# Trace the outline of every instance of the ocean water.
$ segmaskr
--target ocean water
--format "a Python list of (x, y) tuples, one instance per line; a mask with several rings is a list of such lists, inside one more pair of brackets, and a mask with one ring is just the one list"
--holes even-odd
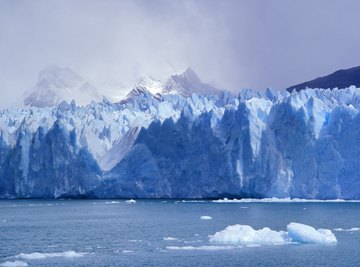
[[(198, 202), (190, 202), (154, 200), (140, 200), (133, 204), (127, 203), (123, 200), (13, 200), (0, 202), (0, 264), (10, 265), (17, 260), (19, 264), (31, 266), (277, 266), (360, 266), (360, 231), (334, 231), (337, 228), (347, 229), (360, 227), (360, 203), (214, 203), (210, 201)], [(316, 228), (324, 228), (333, 230), (338, 242), (334, 245), (306, 244), (296, 244), (225, 249), (210, 243), (208, 237), (230, 225), (239, 224), (249, 225), (256, 229), (266, 227), (276, 230), (284, 230), (291, 221), (310, 225)], [(200, 216), (212, 216), (211, 220), (201, 220)], [(175, 250), (170, 248), (187, 247), (187, 250)]]

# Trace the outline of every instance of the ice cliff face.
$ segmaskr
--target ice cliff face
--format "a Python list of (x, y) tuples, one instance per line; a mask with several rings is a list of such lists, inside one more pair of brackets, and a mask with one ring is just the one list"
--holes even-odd
[[(120, 197), (163, 198), (280, 197), (331, 199), (335, 198), (360, 199), (360, 89), (353, 87), (342, 90), (309, 89), (284, 95), (268, 90), (262, 95), (247, 89), (237, 95), (217, 90), (206, 94), (198, 88), (204, 85), (198, 80), (193, 88), (189, 85), (194, 78), (186, 74), (161, 85), (150, 80), (140, 82), (125, 100), (114, 104), (106, 100), (79, 107), (73, 100), (70, 104), (63, 102), (53, 107), (14, 109), (0, 111), (0, 198), (29, 197), (49, 198), (68, 197), (94, 197), (109, 198)], [(169, 82), (175, 90), (167, 90)], [(151, 92), (155, 87), (161, 90)]]

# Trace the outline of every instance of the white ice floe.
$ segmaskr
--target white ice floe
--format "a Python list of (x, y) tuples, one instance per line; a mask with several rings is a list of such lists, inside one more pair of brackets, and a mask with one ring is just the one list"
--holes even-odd
[(124, 201), (128, 204), (135, 204), (136, 202), (136, 200), (132, 199)]
[(233, 199), (223, 198), (225, 199), (212, 200), (212, 202), (217, 203), (237, 203), (264, 202), (360, 202), (359, 200), (354, 200), (334, 199), (327, 200), (311, 199), (289, 198), (267, 198), (257, 199), (251, 198), (237, 199)]
[(5, 262), (0, 264), (1, 267), (22, 267), (27, 266), (29, 265), (25, 262), (21, 261), (7, 261)]
[(172, 237), (164, 237), (163, 240), (168, 241), (175, 241), (180, 239), (173, 237)]
[(108, 201), (104, 203), (108, 204), (118, 204), (121, 202), (117, 201)]
[(336, 237), (335, 236), (332, 232), (331, 230), (325, 229), (316, 229), (310, 226), (303, 224), (291, 222), (287, 227), (287, 231), (288, 235), (292, 242), (304, 243), (327, 244), (336, 243), (337, 241)]
[(122, 253), (132, 253), (134, 251), (130, 250), (122, 250)]
[(287, 227), (287, 232), (283, 231), (275, 231), (267, 227), (257, 230), (253, 229), (251, 226), (245, 225), (234, 225), (226, 227), (225, 229), (221, 231), (209, 236), (209, 241), (213, 243), (228, 245), (243, 245), (247, 246), (252, 245), (277, 245), (295, 243), (305, 243), (328, 244), (332, 244), (337, 242), (335, 235), (330, 230), (324, 229), (316, 229), (308, 225), (297, 223), (290, 223)]
[(204, 203), (208, 201), (205, 200), (183, 200), (179, 201), (175, 201), (175, 203)]
[(15, 256), (17, 258), (19, 258), (25, 260), (33, 260), (51, 258), (57, 257), (74, 258), (81, 257), (85, 255), (87, 253), (81, 252), (70, 251), (72, 250), (63, 252), (43, 253), (38, 252), (30, 253), (21, 253)]
[(166, 246), (166, 249), (169, 250), (202, 250), (209, 251), (218, 250), (225, 250), (237, 248), (241, 248), (238, 246)]
[(210, 220), (213, 218), (210, 216), (208, 216), (204, 215), (206, 216), (201, 216), (200, 219), (203, 220)]
[(284, 244), (290, 242), (285, 231), (274, 231), (267, 227), (257, 230), (248, 225), (233, 225), (227, 227), (223, 230), (214, 234), (214, 235), (209, 236), (209, 241), (213, 243), (223, 244), (228, 245), (250, 245), (254, 244), (263, 245), (267, 245)]
[(338, 231), (353, 232), (360, 231), (360, 228), (356, 227), (352, 227), (354, 228), (343, 229), (345, 228), (337, 228), (333, 229), (334, 231)]

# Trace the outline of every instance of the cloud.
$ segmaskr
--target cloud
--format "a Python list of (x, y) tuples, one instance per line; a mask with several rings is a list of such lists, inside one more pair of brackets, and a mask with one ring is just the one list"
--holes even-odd
[(196, 70), (202, 79), (219, 87), (235, 90), (245, 87), (262, 89), (268, 86), (282, 88), (345, 67), (359, 65), (360, 56), (357, 50), (360, 44), (360, 34), (357, 25), (360, 25), (360, 18), (356, 13), (360, 6), (358, 1), (312, 1), (290, 2), (285, 0), (263, 1), (259, 0), (249, 1), (234, 0), (220, 1), (185, 0), (181, 1), (161, 0), (95, 0), (42, 0), (26, 1), (16, 0), (10, 1), (0, 0), (0, 91), (2, 95), (0, 105), (9, 102), (8, 99), (14, 99), (35, 84), (39, 70), (46, 65), (53, 64), (70, 67), (105, 92), (104, 81), (111, 81), (112, 87), (116, 88), (118, 81), (130, 86), (138, 76), (145, 74), (159, 78), (189, 66)]

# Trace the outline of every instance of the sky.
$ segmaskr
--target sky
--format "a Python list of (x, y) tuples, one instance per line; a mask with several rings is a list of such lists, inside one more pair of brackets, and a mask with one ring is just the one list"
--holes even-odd
[(360, 9), (360, 0), (305, 0), (299, 1), (277, 0), (87, 0), (0, 0), (0, 105), (11, 103), (33, 87), (36, 83), (39, 71), (46, 65), (55, 65), (71, 68), (97, 87), (100, 92), (107, 94), (113, 90), (124, 94), (122, 86), (130, 86), (139, 76), (148, 75), (158, 79), (191, 66), (202, 80), (218, 87), (234, 91), (244, 88), (263, 90), (268, 87), (283, 89), (292, 85), (334, 72), (336, 70), (360, 65), (360, 17), (357, 13)]

